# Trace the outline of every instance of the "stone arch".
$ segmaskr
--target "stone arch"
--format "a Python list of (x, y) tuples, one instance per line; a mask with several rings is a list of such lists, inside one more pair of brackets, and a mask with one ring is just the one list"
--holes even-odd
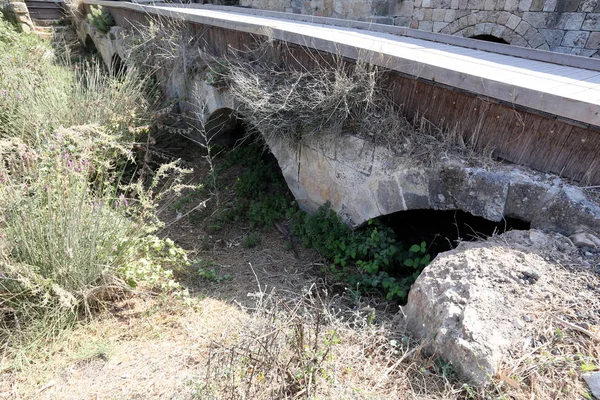
[(233, 145), (244, 137), (244, 127), (236, 112), (232, 108), (223, 107), (212, 112), (205, 123), (204, 128), (206, 135), (206, 139), (209, 140), (212, 144), (227, 145)]
[(506, 11), (499, 12), (487, 11), (479, 11), (456, 19), (441, 29), (440, 33), (461, 36), (470, 38), (471, 37), (481, 35), (489, 35), (503, 40), (512, 45), (548, 50), (549, 48), (545, 38), (540, 34), (538, 30), (527, 22), (523, 20), (519, 16)]
[(109, 70), (112, 75), (117, 77), (122, 76), (127, 73), (127, 67), (118, 53), (114, 53), (111, 57), (110, 65), (109, 66)]
[(497, 24), (487, 23), (480, 23), (463, 29), (453, 34), (455, 35), (470, 38), (481, 35), (489, 35), (503, 40), (512, 45), (523, 47), (532, 47), (525, 38), (509, 28)]
[(84, 42), (84, 46), (85, 50), (89, 53), (95, 53), (98, 51), (94, 42), (92, 38), (89, 34), (86, 34)]

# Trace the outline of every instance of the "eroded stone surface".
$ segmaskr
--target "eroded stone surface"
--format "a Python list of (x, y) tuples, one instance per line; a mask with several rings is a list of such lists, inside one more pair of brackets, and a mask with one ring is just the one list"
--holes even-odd
[(288, 184), (300, 206), (309, 211), (315, 211), (319, 206), (329, 202), (333, 210), (341, 214), (350, 225), (358, 226), (373, 218), (395, 212), (416, 209), (454, 210), (459, 209), (493, 221), (500, 221), (505, 217), (517, 218), (531, 223), (534, 228), (550, 230), (570, 235), (583, 231), (600, 232), (600, 207), (578, 188), (566, 183), (558, 177), (534, 172), (522, 167), (496, 164), (484, 167), (475, 167), (456, 160), (447, 160), (432, 166), (419, 166), (412, 157), (396, 153), (387, 148), (374, 146), (365, 139), (350, 135), (337, 137), (308, 139), (301, 143), (290, 143), (283, 141), (269, 144), (283, 171)]
[(425, 351), (443, 358), (453, 365), (462, 378), (475, 385), (485, 385), (495, 375), (509, 348), (523, 340), (526, 326), (533, 319), (527, 314), (536, 308), (544, 307), (545, 297), (550, 293), (561, 293), (553, 278), (557, 266), (545, 260), (550, 255), (555, 254), (566, 257), (576, 253), (575, 247), (562, 235), (532, 231), (512, 231), (486, 242), (472, 243), (463, 243), (456, 249), (439, 255), (421, 274), (410, 291), (407, 305), (403, 308), (408, 330), (422, 341)]

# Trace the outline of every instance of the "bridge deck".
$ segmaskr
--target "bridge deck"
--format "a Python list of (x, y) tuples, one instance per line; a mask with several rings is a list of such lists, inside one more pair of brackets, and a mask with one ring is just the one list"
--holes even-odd
[(524, 58), (387, 33), (273, 17), (268, 15), (252, 14), (232, 7), (224, 8), (163, 4), (147, 5), (88, 0), (87, 4), (101, 4), (112, 7), (126, 8), (151, 14), (187, 20), (201, 24), (263, 35), (268, 31), (274, 38), (324, 51), (335, 52), (350, 58), (361, 57), (375, 64), (409, 75), (520, 106), (595, 126), (600, 126), (600, 59), (597, 68), (589, 69)]

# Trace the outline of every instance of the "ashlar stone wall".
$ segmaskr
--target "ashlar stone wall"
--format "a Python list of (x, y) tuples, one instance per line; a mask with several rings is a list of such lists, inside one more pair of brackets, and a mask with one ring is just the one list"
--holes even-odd
[(600, 0), (240, 0), (240, 5), (253, 8), (329, 17), (359, 20), (403, 26), (426, 31), (468, 37), (490, 36), (512, 45), (541, 49), (589, 57), (600, 57)]

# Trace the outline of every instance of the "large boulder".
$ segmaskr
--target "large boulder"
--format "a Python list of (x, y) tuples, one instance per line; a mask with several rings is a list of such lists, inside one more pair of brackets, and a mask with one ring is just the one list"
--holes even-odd
[(403, 309), (409, 331), (422, 341), (425, 351), (443, 358), (452, 364), (463, 379), (475, 385), (485, 385), (496, 374), (498, 366), (512, 346), (523, 339), (527, 324), (531, 322), (531, 310), (547, 302), (548, 293), (561, 293), (556, 288), (556, 266), (551, 257), (568, 258), (577, 254), (577, 250), (567, 238), (558, 234), (547, 234), (536, 230), (530, 231), (513, 231), (484, 242), (464, 243), (454, 250), (441, 254), (424, 270), (411, 289), (407, 304)]

